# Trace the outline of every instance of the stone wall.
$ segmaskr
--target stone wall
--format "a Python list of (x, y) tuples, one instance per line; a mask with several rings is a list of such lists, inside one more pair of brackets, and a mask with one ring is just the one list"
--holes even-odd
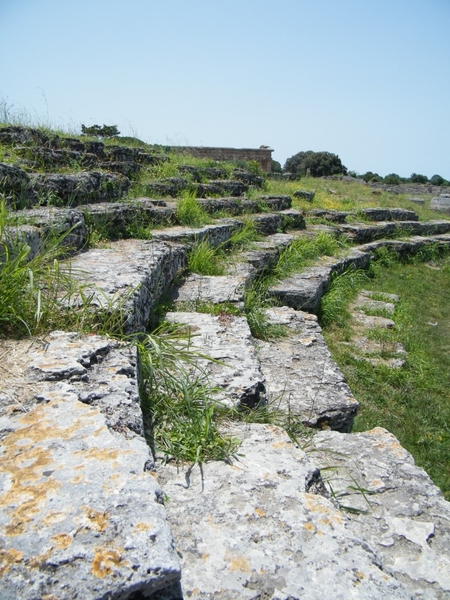
[(245, 148), (241, 149), (216, 147), (204, 147), (182, 146), (173, 148), (180, 151), (185, 151), (193, 156), (201, 158), (208, 158), (220, 161), (228, 161), (232, 160), (239, 161), (257, 161), (264, 172), (271, 173), (271, 157), (273, 149), (266, 147), (261, 147), (257, 149)]

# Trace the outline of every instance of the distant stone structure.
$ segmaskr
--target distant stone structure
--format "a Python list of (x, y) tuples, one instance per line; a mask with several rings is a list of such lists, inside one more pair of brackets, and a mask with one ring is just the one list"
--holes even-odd
[(257, 161), (261, 167), (261, 169), (267, 173), (271, 173), (272, 149), (268, 146), (262, 146), (256, 149), (248, 148), (238, 149), (234, 148), (214, 147), (179, 146), (173, 149), (184, 151), (196, 157), (203, 158), (207, 158), (219, 161), (227, 161), (231, 160), (240, 161)]

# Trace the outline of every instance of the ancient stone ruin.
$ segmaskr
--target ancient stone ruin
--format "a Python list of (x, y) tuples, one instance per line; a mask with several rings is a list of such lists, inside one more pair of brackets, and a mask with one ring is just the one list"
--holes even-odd
[[(326, 346), (316, 314), (333, 276), (352, 267), (367, 268), (377, 247), (391, 247), (402, 253), (415, 253), (428, 244), (450, 246), (450, 220), (419, 221), (415, 212), (402, 209), (366, 209), (347, 222), (347, 213), (325, 210), (328, 224), (306, 225), (303, 213), (291, 207), (291, 197), (263, 195), (251, 200), (232, 195), (198, 200), (205, 212), (228, 214), (200, 227), (180, 226), (173, 197), (123, 200), (131, 171), (166, 159), (148, 151), (51, 138), (31, 129), (3, 128), (0, 139), (20, 148), (29, 164), (0, 163), (3, 192), (15, 210), (16, 223), (4, 231), (6, 237), (25, 240), (35, 255), (46, 243), (49, 231), (70, 232), (65, 241), (73, 256), (64, 265), (81, 285), (93, 311), (111, 311), (119, 304), (122, 330), (130, 335), (145, 331), (164, 294), (169, 294), (173, 303), (164, 318), (191, 328), (194, 345), (206, 355), (196, 367), (209, 373), (218, 402), (237, 409), (275, 402), (283, 412), (295, 414), (311, 432), (304, 447), (294, 441), (277, 425), (229, 420), (223, 432), (241, 443), (231, 459), (193, 465), (164, 462), (159, 451), (154, 457), (146, 440), (147, 425), (141, 409), (142, 373), (135, 345), (106, 336), (55, 330), (42, 338), (2, 339), (0, 373), (0, 597), (28, 600), (117, 599), (298, 599), (349, 598), (450, 599), (450, 503), (393, 435), (381, 427), (362, 433), (351, 433), (358, 404)], [(269, 291), (279, 305), (266, 310), (267, 323), (284, 326), (286, 334), (280, 339), (254, 339), (244, 309), (245, 292), (297, 237), (315, 235), (324, 230), (347, 236), (353, 246), (339, 257), (323, 257), (302, 272), (275, 283)], [(191, 245), (205, 239), (213, 248), (223, 244), (250, 219), (264, 238), (241, 252), (225, 276), (203, 276), (185, 272)], [(85, 164), (113, 164), (112, 169), (69, 174), (32, 171), (40, 157), (54, 164), (75, 152)], [(363, 310), (380, 301), (392, 316), (383, 326), (392, 326), (396, 297), (374, 300), (364, 291), (353, 307), (361, 343), (366, 351), (365, 333), (373, 324)], [(116, 238), (93, 248), (87, 244), (91, 224), (108, 225)], [(136, 219), (153, 229), (149, 240), (124, 235)], [(207, 314), (194, 310), (201, 302), (234, 307), (229, 313)], [(50, 198), (52, 193), (62, 204), (35, 206), (36, 198)], [(205, 185), (226, 180), (215, 170)], [(179, 182), (153, 182), (175, 192)], [(405, 350), (399, 347), (397, 359), (401, 362)], [(365, 358), (373, 361), (376, 347)]]

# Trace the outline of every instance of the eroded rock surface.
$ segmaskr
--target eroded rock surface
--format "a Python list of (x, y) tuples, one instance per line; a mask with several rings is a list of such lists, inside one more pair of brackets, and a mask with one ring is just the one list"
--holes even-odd
[(199, 361), (199, 368), (207, 373), (212, 383), (219, 387), (219, 391), (215, 392), (214, 396), (217, 401), (229, 406), (238, 406), (242, 404), (252, 407), (265, 400), (265, 382), (259, 366), (253, 341), (246, 318), (225, 314), (216, 316), (208, 314), (181, 312), (166, 313), (166, 318), (170, 321), (188, 326), (192, 336), (192, 344), (197, 350), (218, 362), (203, 360)]
[(381, 559), (383, 571), (405, 585), (410, 592), (410, 598), (442, 599), (450, 598), (450, 507), (424, 470), (416, 466), (412, 457), (391, 433), (381, 427), (363, 433), (349, 434), (339, 434), (329, 431), (320, 432), (312, 438), (310, 448), (314, 450), (315, 461), (322, 469), (332, 466), (330, 479), (335, 495), (343, 504), (353, 510), (347, 513), (347, 520), (355, 535), (363, 537)]
[(286, 307), (267, 309), (266, 314), (269, 322), (284, 325), (289, 332), (285, 337), (269, 341), (256, 340), (256, 344), (262, 372), (266, 381), (268, 400), (274, 406), (299, 419), (310, 427), (327, 427), (341, 431), (350, 431), (359, 406), (346, 383), (342, 374), (330, 355), (315, 316)]
[(229, 464), (222, 462), (205, 463), (201, 470), (196, 466), (186, 478), (186, 470), (169, 465), (158, 467), (158, 476), (162, 486), (171, 501), (167, 503), (168, 518), (175, 535), (183, 569), (182, 585), (184, 597), (205, 600), (214, 598), (248, 600), (262, 599), (275, 600), (300, 599), (317, 600), (327, 598), (346, 600), (351, 597), (377, 600), (381, 597), (411, 599), (410, 590), (384, 570), (378, 554), (364, 538), (349, 527), (348, 519), (335, 503), (323, 495), (324, 488), (312, 454), (306, 454), (291, 442), (285, 432), (275, 426), (254, 424), (234, 425), (227, 433), (242, 440), (238, 457)]

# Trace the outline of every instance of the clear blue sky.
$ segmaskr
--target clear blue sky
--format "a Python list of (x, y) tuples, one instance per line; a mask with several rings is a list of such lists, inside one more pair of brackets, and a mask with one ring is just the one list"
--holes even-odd
[(431, 176), (437, 173), (450, 180), (450, 0), (0, 0), (0, 100), (28, 113), (36, 120), (77, 131), (81, 124), (117, 124), (122, 134), (135, 135), (150, 143), (215, 146), (256, 147), (269, 144), (275, 151), (273, 157), (282, 163), (299, 150), (324, 150), (338, 154), (346, 167), (361, 173), (371, 170), (383, 175), (394, 172), (406, 177), (415, 172)]

